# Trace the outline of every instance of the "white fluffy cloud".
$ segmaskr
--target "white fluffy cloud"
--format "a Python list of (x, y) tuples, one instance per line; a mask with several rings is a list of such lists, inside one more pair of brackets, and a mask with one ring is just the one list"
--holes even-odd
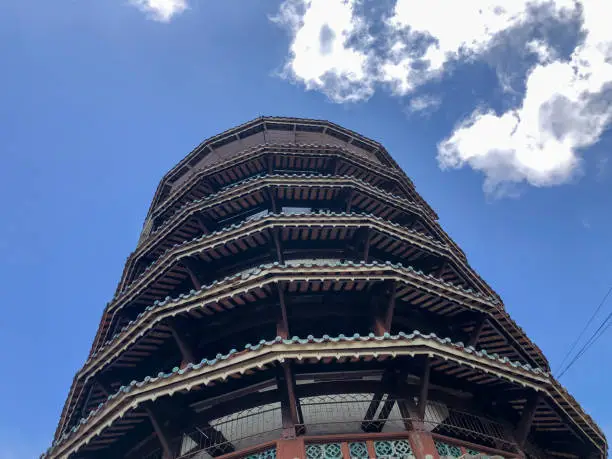
[(279, 14), (272, 20), (287, 27), (292, 35), (292, 42), (290, 46), (290, 58), (284, 70), (286, 76), (297, 78), (309, 89), (323, 90), (335, 102), (357, 101), (368, 97), (373, 93), (372, 80), (366, 69), (367, 59), (366, 53), (346, 45), (349, 39), (363, 29), (362, 19), (354, 13), (355, 2), (340, 0), (328, 0), (307, 2), (302, 0), (286, 0), (281, 6)]
[(503, 113), (478, 109), (457, 125), (454, 131), (439, 144), (438, 160), (442, 168), (471, 167), (485, 174), (485, 190), (494, 191), (509, 183), (525, 182), (537, 186), (548, 186), (568, 182), (580, 167), (580, 152), (597, 141), (610, 121), (612, 110), (612, 30), (605, 22), (610, 10), (605, 0), (473, 0), (466, 3), (453, 0), (431, 0), (424, 2), (396, 0), (388, 14), (381, 14), (376, 30), (372, 29), (372, 19), (362, 0), (285, 0), (275, 20), (287, 27), (291, 35), (290, 54), (285, 66), (285, 75), (309, 89), (320, 90), (335, 102), (359, 101), (369, 98), (378, 86), (386, 87), (393, 95), (414, 97), (408, 107), (419, 108), (425, 100), (415, 92), (421, 85), (443, 75), (450, 62), (478, 59), (515, 29), (534, 21), (537, 8), (540, 21), (543, 9), (549, 17), (560, 19), (581, 16), (584, 37), (568, 59), (559, 57), (545, 38), (536, 37), (524, 44), (526, 55), (536, 56), (537, 62), (528, 73), (525, 92), (519, 106)]
[(131, 5), (132, 4), (145, 13), (151, 19), (162, 22), (168, 22), (176, 15), (181, 13), (187, 9), (187, 0), (130, 0)]
[(612, 118), (612, 31), (606, 23), (606, 2), (597, 0), (585, 0), (582, 4), (582, 13), (584, 41), (575, 48), (569, 61), (547, 59), (533, 68), (528, 75), (525, 94), (521, 105), (517, 108), (498, 114), (491, 111), (476, 111), (467, 119), (460, 123), (452, 134), (439, 145), (439, 162), (444, 167), (456, 168), (468, 165), (485, 173), (485, 191), (493, 191), (508, 182), (525, 182), (537, 186), (547, 186), (567, 182), (579, 170), (581, 150), (597, 142)]

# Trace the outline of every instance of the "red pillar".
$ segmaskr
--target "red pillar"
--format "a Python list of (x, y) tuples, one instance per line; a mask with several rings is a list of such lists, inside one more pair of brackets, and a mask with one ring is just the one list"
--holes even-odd
[(414, 456), (418, 459), (431, 459), (438, 458), (438, 456), (434, 441), (430, 433), (425, 431), (416, 431), (414, 430), (409, 432), (409, 438)]
[(277, 459), (305, 459), (305, 447), (303, 437), (297, 437), (293, 439), (281, 440), (277, 441), (277, 453), (276, 455)]

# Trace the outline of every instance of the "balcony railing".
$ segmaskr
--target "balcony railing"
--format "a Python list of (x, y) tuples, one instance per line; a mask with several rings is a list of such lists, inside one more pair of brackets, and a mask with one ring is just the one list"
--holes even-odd
[[(470, 413), (449, 408), (440, 403), (428, 403), (423, 421), (419, 419), (413, 409), (414, 401), (383, 396), (380, 400), (374, 399), (374, 394), (363, 393), (306, 397), (299, 400), (304, 423), (296, 427), (299, 432), (313, 438), (324, 435), (351, 436), (359, 434), (364, 436), (386, 434), (397, 435), (408, 430), (420, 430), (497, 450), (507, 451), (511, 454), (517, 451), (509, 426), (492, 419)], [(280, 402), (237, 412), (211, 421), (206, 425), (190, 430), (174, 440), (172, 446), (175, 459), (203, 459), (242, 450), (279, 439), (282, 431), (282, 418)], [(156, 452), (143, 459), (161, 459), (161, 452)]]

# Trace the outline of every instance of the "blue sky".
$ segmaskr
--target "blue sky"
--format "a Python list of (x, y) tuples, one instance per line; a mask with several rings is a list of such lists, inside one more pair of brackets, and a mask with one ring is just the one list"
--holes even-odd
[[(610, 100), (612, 34), (601, 18), (609, 17), (605, 2), (585, 0), (579, 8), (564, 0), (552, 4), (479, 0), (477, 9), (457, 8), (458, 2), (430, 0), (426, 11), (405, 0), (312, 3), (303, 1), (107, 0), (103, 2), (64, 0), (5, 0), (0, 3), (0, 197), (0, 275), (3, 298), (0, 343), (2, 386), (0, 393), (0, 459), (32, 459), (48, 447), (74, 373), (84, 362), (105, 304), (112, 296), (125, 260), (134, 247), (149, 203), (160, 177), (202, 139), (263, 114), (328, 119), (382, 142), (414, 181), (418, 190), (439, 213), (442, 225), (465, 250), (472, 265), (498, 290), (512, 316), (543, 349), (555, 369), (591, 312), (612, 282), (612, 217), (610, 211), (612, 183)], [(607, 395), (612, 332), (605, 335), (561, 380), (605, 430), (612, 432), (612, 399)], [(599, 317), (612, 310), (609, 303)]]

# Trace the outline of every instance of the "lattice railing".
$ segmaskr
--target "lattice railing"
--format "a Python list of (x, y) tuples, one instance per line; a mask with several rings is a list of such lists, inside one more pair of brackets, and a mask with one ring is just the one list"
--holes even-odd
[(363, 394), (321, 395), (320, 396), (303, 398), (301, 404), (304, 420), (304, 428), (308, 435), (374, 432), (398, 432), (408, 430), (423, 430), (447, 436), (459, 438), (499, 449), (514, 451), (516, 447), (509, 426), (482, 416), (449, 408), (440, 403), (428, 403), (423, 421), (419, 420), (416, 414), (413, 400), (400, 399), (384, 396), (374, 401), (374, 394)]
[[(423, 421), (417, 418), (414, 400), (400, 399), (384, 396), (378, 399), (371, 393), (303, 397), (299, 400), (303, 419), (297, 430), (311, 438), (322, 435), (362, 434), (366, 432), (396, 434), (410, 430), (422, 430), (490, 448), (512, 452), (516, 452), (516, 446), (507, 426), (493, 420), (462, 411), (451, 409), (440, 403), (428, 403)], [(278, 439), (282, 430), (281, 402), (271, 404), (240, 411), (211, 421), (207, 424), (186, 432), (173, 442), (174, 457), (182, 459), (201, 459), (238, 451)], [(373, 444), (377, 457), (411, 457), (412, 453), (408, 440), (376, 440)], [(307, 445), (307, 457), (311, 459), (340, 457), (334, 442), (322, 444), (314, 442)], [(459, 448), (454, 445), (439, 442), (438, 452), (443, 457), (460, 457), (462, 453), (478, 457), (479, 451)], [(351, 450), (351, 457), (366, 457), (365, 443), (357, 441), (342, 446)], [(159, 459), (152, 454), (144, 459)], [(261, 456), (266, 459), (273, 456)]]

